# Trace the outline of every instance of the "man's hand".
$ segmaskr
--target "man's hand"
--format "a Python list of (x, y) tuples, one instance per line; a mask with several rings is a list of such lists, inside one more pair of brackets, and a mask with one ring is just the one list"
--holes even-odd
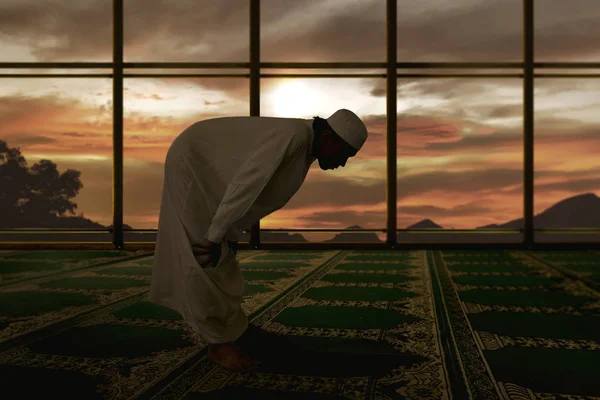
[(215, 266), (218, 261), (220, 257), (220, 248), (218, 243), (211, 242), (210, 240), (207, 240), (207, 244), (192, 244), (193, 250), (195, 256), (206, 256), (201, 264), (202, 267), (204, 267), (211, 263)]
[(217, 243), (212, 242), (209, 240), (207, 240), (208, 244), (192, 244), (193, 249), (194, 248), (198, 248), (200, 250), (194, 250), (195, 255), (196, 254), (204, 254), (208, 253), (213, 249), (216, 247)]

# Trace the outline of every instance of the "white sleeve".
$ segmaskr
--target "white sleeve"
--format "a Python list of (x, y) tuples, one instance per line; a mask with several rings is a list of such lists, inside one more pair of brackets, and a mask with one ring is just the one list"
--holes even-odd
[(267, 136), (264, 142), (258, 145), (258, 147), (243, 165), (239, 169), (228, 186), (215, 214), (205, 237), (212, 242), (219, 243), (237, 220), (245, 215), (281, 164), (285, 157), (290, 155), (299, 144), (295, 137), (285, 133), (275, 133)]

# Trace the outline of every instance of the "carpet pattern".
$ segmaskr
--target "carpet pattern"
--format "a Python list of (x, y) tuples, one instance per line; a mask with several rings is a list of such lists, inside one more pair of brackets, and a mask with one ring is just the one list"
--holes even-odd
[(507, 252), (436, 253), (435, 266), (443, 287), (443, 294), (447, 307), (453, 307), (451, 317), (468, 389), (473, 398), (499, 399), (572, 399), (595, 398), (600, 395), (600, 384), (595, 377), (600, 376), (600, 294), (580, 280), (575, 280), (561, 273), (554, 263), (559, 263), (567, 256), (571, 265), (594, 265), (597, 271), (600, 267), (595, 256), (584, 253), (563, 254), (548, 252), (534, 255), (527, 252)]
[(207, 343), (197, 336), (173, 310), (146, 302), (153, 259), (151, 253), (108, 251), (0, 252), (0, 373), (3, 378), (3, 392), (18, 393), (19, 398), (53, 397), (96, 399), (164, 398), (175, 399), (454, 399), (600, 399), (600, 349), (600, 255), (596, 252), (482, 251), (239, 251), (238, 256), (246, 282), (243, 307), (253, 325), (281, 334), (286, 343), (254, 373), (235, 373), (219, 367), (207, 358)]

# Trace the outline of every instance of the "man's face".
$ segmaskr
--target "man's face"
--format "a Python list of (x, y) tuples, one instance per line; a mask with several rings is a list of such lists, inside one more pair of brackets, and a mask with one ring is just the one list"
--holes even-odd
[(318, 158), (321, 169), (325, 170), (330, 169), (334, 169), (340, 166), (345, 166), (348, 158), (353, 156), (356, 154), (356, 150), (354, 149), (344, 141), (332, 133), (325, 133), (323, 139), (321, 154), (319, 158)]

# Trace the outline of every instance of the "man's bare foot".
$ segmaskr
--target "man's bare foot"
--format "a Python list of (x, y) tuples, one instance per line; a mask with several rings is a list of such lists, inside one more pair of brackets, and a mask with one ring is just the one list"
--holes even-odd
[(219, 365), (227, 369), (239, 372), (251, 372), (256, 370), (260, 364), (260, 362), (253, 358), (239, 347), (236, 343), (228, 342), (229, 343), (213, 344), (209, 344), (208, 358), (210, 359)]

